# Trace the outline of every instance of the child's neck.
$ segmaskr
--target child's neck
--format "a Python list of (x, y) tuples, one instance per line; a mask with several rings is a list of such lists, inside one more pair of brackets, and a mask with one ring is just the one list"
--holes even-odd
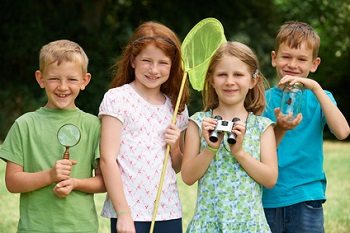
[(136, 84), (138, 83), (134, 81), (135, 82), (131, 82), (130, 84), (132, 87), (143, 99), (152, 104), (159, 105), (164, 104), (165, 102), (165, 98), (164, 94), (160, 91), (160, 88), (157, 89), (157, 88), (152, 89), (146, 88), (144, 86)]
[(235, 117), (237, 117), (241, 119), (246, 119), (248, 114), (248, 111), (243, 107), (245, 106), (229, 106), (231, 107), (219, 105), (217, 108), (213, 109), (213, 116), (220, 115), (223, 119), (224, 120), (230, 120), (234, 118)]

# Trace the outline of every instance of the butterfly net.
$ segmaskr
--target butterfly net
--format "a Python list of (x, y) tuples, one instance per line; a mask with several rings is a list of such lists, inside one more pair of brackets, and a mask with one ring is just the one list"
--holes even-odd
[(202, 20), (194, 26), (184, 39), (181, 49), (183, 57), (184, 63), (184, 69), (188, 74), (191, 85), (194, 90), (200, 91), (203, 89), (205, 76), (212, 56), (222, 43), (226, 42), (224, 31), (222, 24), (217, 19), (213, 18), (207, 18)]

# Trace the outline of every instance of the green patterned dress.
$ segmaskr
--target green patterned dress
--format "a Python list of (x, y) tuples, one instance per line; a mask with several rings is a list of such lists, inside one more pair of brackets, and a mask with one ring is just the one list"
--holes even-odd
[[(227, 134), (226, 134), (215, 157), (212, 161), (203, 177), (198, 181), (198, 185), (196, 209), (193, 217), (187, 229), (186, 233), (229, 233), (233, 232), (242, 233), (252, 233), (257, 232), (261, 233), (270, 232), (264, 213), (262, 203), (262, 186), (250, 177), (231, 154), (227, 140)], [(246, 132), (243, 143), (244, 150), (260, 161), (260, 139), (261, 135), (273, 122), (267, 118), (259, 116), (249, 113), (246, 125)], [(198, 125), (200, 136), (203, 117), (211, 117), (211, 111), (207, 112), (198, 112), (189, 118)], [(205, 149), (207, 144), (203, 137), (201, 139), (201, 150)]]

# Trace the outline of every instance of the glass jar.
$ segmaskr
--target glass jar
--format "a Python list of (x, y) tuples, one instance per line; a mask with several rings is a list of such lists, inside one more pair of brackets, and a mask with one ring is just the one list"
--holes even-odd
[(285, 115), (291, 115), (293, 120), (301, 111), (302, 100), (303, 92), (303, 84), (298, 82), (293, 85), (288, 84), (284, 87), (283, 91), (281, 104), (280, 108), (281, 112)]

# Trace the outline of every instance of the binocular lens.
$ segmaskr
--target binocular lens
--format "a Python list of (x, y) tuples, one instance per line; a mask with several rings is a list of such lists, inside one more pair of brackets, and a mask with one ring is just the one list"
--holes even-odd
[(213, 131), (210, 135), (209, 140), (212, 142), (217, 142), (218, 140), (218, 133), (215, 131)]
[(235, 144), (236, 142), (236, 137), (232, 132), (227, 139), (227, 142), (230, 144)]

